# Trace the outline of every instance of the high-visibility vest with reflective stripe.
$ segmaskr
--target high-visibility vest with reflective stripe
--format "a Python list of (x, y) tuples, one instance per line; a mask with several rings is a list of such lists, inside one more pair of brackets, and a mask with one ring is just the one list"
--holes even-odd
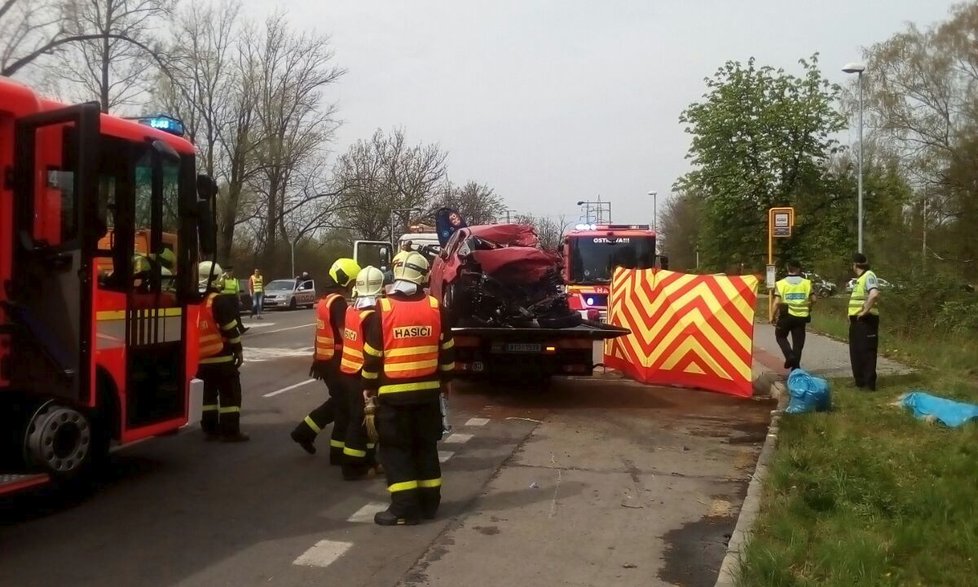
[[(866, 284), (867, 280), (870, 275), (875, 276), (871, 271), (865, 271), (857, 279), (852, 291), (848, 307), (848, 316), (855, 316), (860, 313), (865, 302), (868, 298), (869, 293), (866, 288)], [(879, 314), (878, 308), (874, 305), (870, 310), (870, 314), (875, 315)]]
[(250, 279), (251, 280), (252, 288), (254, 293), (263, 293), (263, 276), (256, 276), (252, 275)]
[(330, 322), (330, 311), (331, 305), (343, 296), (336, 294), (330, 294), (320, 301), (317, 307), (317, 320), (315, 346), (315, 360), (323, 361), (333, 358), (336, 353), (340, 348), (340, 342), (335, 340), (333, 326)]
[(797, 317), (808, 317), (810, 313), (810, 299), (812, 287), (810, 280), (802, 278), (798, 283), (791, 283), (786, 279), (780, 280), (777, 284), (777, 291), (782, 300), (788, 307), (788, 311), (789, 315)]
[(236, 278), (226, 278), (223, 283), (223, 293), (232, 294), (239, 293), (240, 289), (238, 281)]
[(343, 333), (342, 356), (339, 370), (343, 373), (353, 375), (359, 373), (364, 364), (363, 349), (364, 345), (362, 327), (363, 320), (372, 313), (373, 309), (358, 309), (350, 305), (346, 311)]
[[(435, 375), (438, 371), (439, 344), (441, 333), (441, 319), (437, 299), (427, 295), (426, 299), (415, 301), (394, 300), (387, 298), (380, 298), (383, 333), (383, 357), (384, 375), (390, 380), (423, 378)], [(385, 387), (396, 388), (396, 385), (387, 386), (381, 385), (378, 393), (385, 394)]]
[(204, 359), (220, 355), (224, 347), (224, 341), (221, 335), (219, 327), (213, 313), (212, 303), (218, 294), (210, 292), (200, 310), (197, 323), (199, 336), (199, 358)]

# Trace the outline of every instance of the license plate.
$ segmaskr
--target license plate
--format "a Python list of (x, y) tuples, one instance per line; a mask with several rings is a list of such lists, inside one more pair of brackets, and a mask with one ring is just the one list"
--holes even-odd
[(507, 343), (505, 346), (505, 351), (513, 353), (534, 353), (541, 352), (542, 348), (542, 344), (526, 343)]

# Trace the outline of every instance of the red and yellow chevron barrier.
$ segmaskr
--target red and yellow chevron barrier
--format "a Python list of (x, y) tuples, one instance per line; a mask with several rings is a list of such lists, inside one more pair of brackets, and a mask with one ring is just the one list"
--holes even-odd
[(611, 340), (605, 347), (605, 364), (643, 383), (699, 388), (744, 397), (752, 396), (751, 368), (754, 312), (758, 279), (754, 276), (704, 276), (657, 270), (628, 270), (620, 268), (614, 272), (610, 296), (608, 322), (629, 328), (632, 334)]

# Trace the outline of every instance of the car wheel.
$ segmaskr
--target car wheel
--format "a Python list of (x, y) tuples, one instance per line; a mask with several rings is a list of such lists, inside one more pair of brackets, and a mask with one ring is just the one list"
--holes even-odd
[(295, 298), (290, 299), (289, 307), (289, 311), (293, 311), (297, 309), (297, 303)]

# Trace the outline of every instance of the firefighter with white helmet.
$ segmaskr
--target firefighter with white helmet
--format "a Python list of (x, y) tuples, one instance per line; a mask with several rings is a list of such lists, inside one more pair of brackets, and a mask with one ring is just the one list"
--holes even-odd
[(236, 308), (228, 302), (229, 297), (220, 295), (223, 283), (223, 271), (216, 262), (205, 261), (198, 264), (198, 287), (204, 294), (204, 301), (201, 305), (197, 323), (199, 339), (198, 353), (199, 363), (197, 376), (204, 384), (201, 426), (208, 440), (219, 439), (228, 442), (238, 442), (250, 440), (248, 436), (240, 432), (240, 413), (242, 396), (239, 369), (243, 361), (242, 347), (236, 316)]
[(375, 515), (375, 523), (384, 526), (417, 524), (421, 518), (433, 519), (440, 504), (442, 479), (436, 444), (444, 432), (441, 404), (442, 390), (450, 380), (454, 369), (454, 341), (438, 301), (424, 292), (429, 270), (428, 261), (418, 252), (410, 252), (394, 269), (394, 282), (390, 295), (378, 300), (376, 310), (364, 319), (364, 363), (361, 373), (364, 397), (368, 401), (377, 397), (376, 425), (381, 446), (380, 460), (387, 478), (391, 501), (388, 509)]
[(364, 361), (363, 352), (364, 339), (362, 325), (364, 320), (375, 312), (376, 299), (382, 294), (384, 278), (383, 274), (377, 267), (367, 266), (358, 273), (354, 290), (356, 296), (353, 303), (347, 308), (344, 322), (340, 368), (340, 382), (344, 392), (344, 400), (349, 409), (349, 418), (343, 453), (342, 475), (345, 480), (353, 481), (365, 478), (376, 465), (375, 445), (368, 436), (364, 421), (365, 402), (362, 394), (361, 373)]
[(347, 306), (346, 299), (352, 297), (352, 291), (360, 268), (354, 259), (340, 258), (333, 263), (329, 270), (329, 280), (325, 296), (316, 306), (316, 325), (313, 363), (310, 370), (310, 376), (325, 381), (329, 394), (327, 400), (307, 415), (291, 433), (291, 438), (310, 454), (317, 452), (314, 445), (315, 439), (325, 426), (332, 422), (333, 426), (330, 442), (330, 464), (338, 466), (342, 464), (349, 410), (339, 379), (343, 332)]

